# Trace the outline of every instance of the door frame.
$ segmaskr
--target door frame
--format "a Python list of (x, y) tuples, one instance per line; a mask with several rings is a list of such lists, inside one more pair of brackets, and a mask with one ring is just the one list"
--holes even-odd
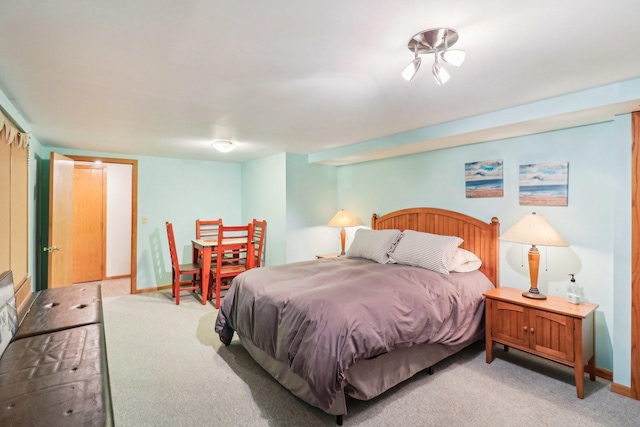
[(100, 161), (107, 164), (127, 164), (132, 166), (132, 171), (131, 194), (132, 192), (131, 209), (131, 269), (130, 290), (131, 294), (138, 293), (137, 286), (137, 214), (138, 208), (137, 204), (138, 196), (138, 161), (134, 159), (114, 158), (91, 156), (66, 155), (76, 161), (82, 161), (91, 162)]
[(631, 376), (630, 397), (640, 401), (640, 348), (637, 347), (640, 345), (640, 205), (640, 157), (640, 112), (635, 112), (631, 113), (632, 123), (632, 172), (631, 217), (631, 244), (632, 248), (631, 261)]

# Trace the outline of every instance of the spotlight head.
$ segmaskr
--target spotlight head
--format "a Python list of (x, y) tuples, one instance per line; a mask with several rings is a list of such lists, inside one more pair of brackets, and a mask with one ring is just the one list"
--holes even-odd
[(454, 49), (449, 49), (451, 50), (446, 50), (441, 53), (441, 58), (447, 63), (454, 66), (459, 67), (464, 61), (466, 55), (465, 52), (466, 51)]
[(413, 61), (410, 62), (402, 73), (402, 76), (405, 80), (410, 81), (414, 78), (421, 65), (421, 59), (420, 57), (416, 57)]
[(432, 67), (432, 71), (435, 79), (439, 85), (441, 85), (445, 83), (449, 80), (450, 76), (448, 72), (437, 63), (434, 63)]

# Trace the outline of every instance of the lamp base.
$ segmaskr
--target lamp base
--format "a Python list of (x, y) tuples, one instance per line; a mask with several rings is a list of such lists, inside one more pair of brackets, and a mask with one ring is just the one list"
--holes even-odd
[(547, 299), (547, 296), (543, 294), (539, 293), (540, 292), (536, 289), (533, 289), (533, 288), (528, 291), (522, 293), (522, 296), (528, 298), (534, 299), (543, 300)]

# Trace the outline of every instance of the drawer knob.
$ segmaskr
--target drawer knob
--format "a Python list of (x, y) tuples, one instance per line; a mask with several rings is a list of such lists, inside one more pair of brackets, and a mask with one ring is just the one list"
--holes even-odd
[(525, 332), (527, 331), (528, 327), (526, 326), (524, 326), (523, 329)]
[(535, 333), (534, 332), (534, 328), (530, 328), (531, 334)]

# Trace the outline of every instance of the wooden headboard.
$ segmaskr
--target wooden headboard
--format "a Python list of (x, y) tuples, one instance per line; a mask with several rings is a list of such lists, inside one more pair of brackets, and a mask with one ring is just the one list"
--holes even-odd
[(371, 225), (373, 230), (390, 229), (398, 229), (402, 231), (407, 229), (441, 235), (458, 236), (464, 240), (460, 247), (475, 253), (483, 262), (480, 269), (492, 282), (497, 288), (499, 284), (499, 231), (500, 225), (497, 218), (493, 217), (490, 223), (486, 223), (480, 220), (461, 213), (435, 208), (410, 208), (389, 213), (379, 217), (374, 212)]

